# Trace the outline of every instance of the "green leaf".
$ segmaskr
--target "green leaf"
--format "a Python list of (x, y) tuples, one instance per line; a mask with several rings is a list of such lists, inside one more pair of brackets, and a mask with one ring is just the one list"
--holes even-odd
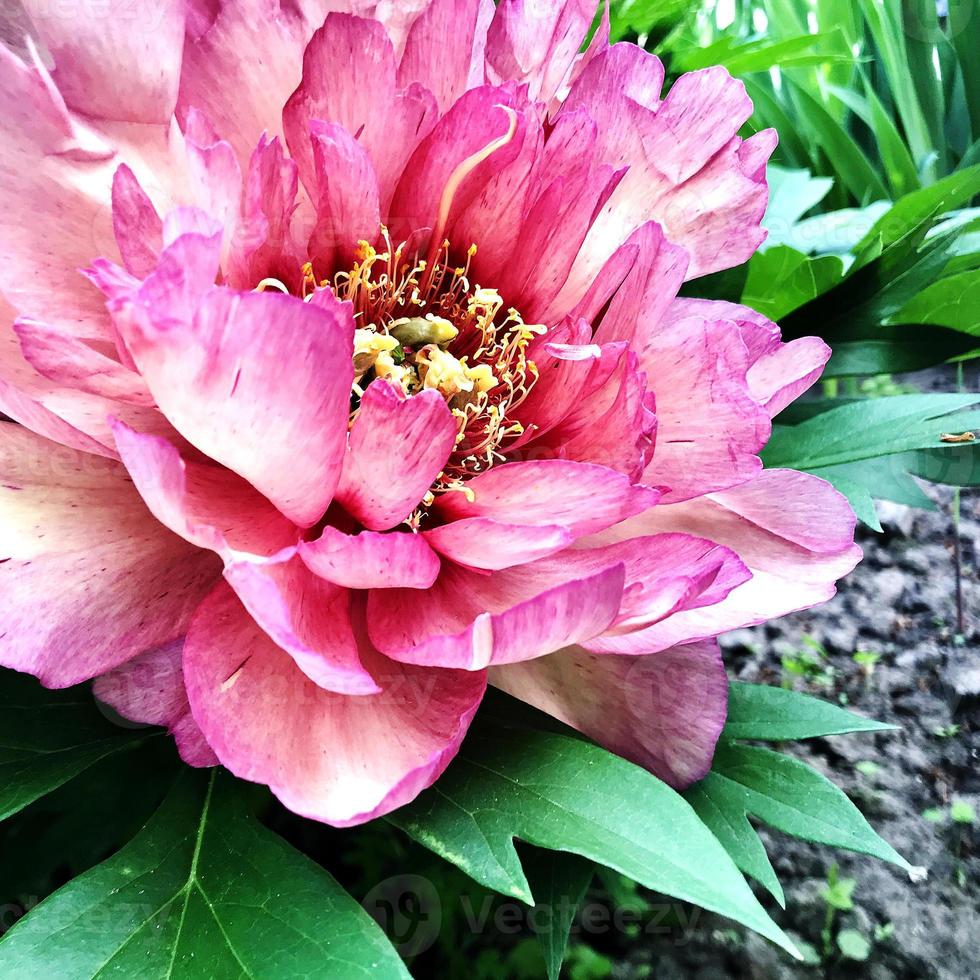
[(732, 681), (729, 686), (728, 719), (721, 737), (727, 740), (738, 739), (772, 741), (805, 739), (850, 733), (896, 731), (897, 727), (865, 718), (831, 703), (793, 691), (767, 685)]
[(710, 792), (737, 794), (745, 813), (754, 816), (780, 831), (802, 839), (869, 855), (895, 864), (908, 871), (913, 870), (908, 862), (874, 832), (861, 813), (840, 789), (811, 767), (796, 759), (769, 749), (726, 742), (719, 746), (711, 772), (703, 782), (707, 784), (722, 782), (722, 788)]
[(185, 771), (160, 809), (135, 838), (115, 856), (69, 883), (22, 918), (0, 942), (0, 975), (9, 977), (52, 976), (64, 980), (93, 980), (106, 977), (159, 978), (267, 977), (336, 980), (360, 977), (409, 977), (399, 958), (367, 913), (324, 871), (247, 815), (242, 785), (223, 772)]
[(46, 690), (34, 678), (4, 668), (0, 673), (0, 819), (5, 819), (60, 786), (100, 760), (133, 747), (155, 733), (146, 729), (136, 731), (115, 725), (99, 713), (87, 685), (56, 691)]
[(779, 245), (754, 255), (748, 265), (748, 275), (742, 294), (742, 302), (775, 321), (781, 320), (787, 314), (825, 292), (840, 281), (843, 274), (843, 263), (836, 255), (811, 258), (785, 245)]
[(558, 980), (568, 943), (569, 934), (576, 912), (595, 873), (594, 863), (572, 854), (534, 848), (524, 855), (523, 866), (536, 898), (531, 920), (544, 957), (549, 980)]
[(980, 426), (980, 412), (963, 412), (967, 407), (980, 402), (980, 395), (965, 393), (900, 395), (865, 400), (825, 412), (796, 426), (775, 428), (772, 438), (762, 454), (767, 466), (793, 468), (813, 472), (829, 467), (917, 449), (943, 448), (942, 433)]
[(842, 929), (838, 935), (836, 941), (841, 954), (847, 959), (863, 962), (869, 958), (871, 950), (871, 942), (855, 929)]
[(490, 723), (471, 732), (455, 761), (436, 785), (388, 818), (418, 841), (455, 864), (481, 884), (530, 903), (533, 899), (512, 840), (517, 837), (536, 846), (573, 852), (622, 873), (652, 889), (733, 918), (794, 953), (793, 946), (758, 903), (726, 852), (681, 796), (646, 771), (594, 745), (573, 737), (524, 729), (511, 729)]
[(933, 324), (944, 326), (980, 337), (980, 271), (976, 269), (945, 277), (929, 284), (912, 298), (899, 312), (887, 318), (886, 322), (892, 324), (912, 323)]
[(738, 787), (710, 772), (707, 777), (684, 792), (684, 796), (704, 823), (717, 838), (740, 870), (764, 886), (781, 906), (785, 908), (785, 896), (762, 842), (747, 817), (744, 805), (744, 795)]

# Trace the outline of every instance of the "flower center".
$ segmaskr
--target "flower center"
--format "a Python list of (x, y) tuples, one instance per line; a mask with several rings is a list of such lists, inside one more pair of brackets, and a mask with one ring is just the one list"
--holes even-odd
[[(422, 504), (432, 504), (435, 494), (451, 490), (465, 490), (465, 480), (504, 460), (508, 449), (524, 432), (524, 426), (512, 416), (537, 381), (539, 371), (526, 354), (530, 342), (547, 331), (543, 325), (525, 323), (517, 309), (507, 308), (498, 291), (471, 282), (470, 265), (477, 248), (471, 244), (461, 262), (455, 262), (448, 240), (424, 258), (404, 244), (393, 246), (386, 228), (381, 226), (382, 251), (363, 240), (358, 242), (352, 269), (335, 273), (332, 279), (318, 279), (310, 262), (303, 267), (303, 299), (310, 299), (317, 288), (330, 288), (339, 299), (351, 302), (355, 318), (354, 365), (350, 422), (355, 420), (364, 390), (378, 377), (398, 386), (408, 397), (427, 389), (440, 392), (457, 422), (456, 446)], [(257, 288), (285, 288), (279, 281), (265, 280)]]

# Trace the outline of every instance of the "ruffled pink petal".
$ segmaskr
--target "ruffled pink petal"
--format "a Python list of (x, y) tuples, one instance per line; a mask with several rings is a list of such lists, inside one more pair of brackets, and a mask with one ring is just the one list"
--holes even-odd
[(757, 454), (769, 437), (771, 426), (768, 412), (751, 396), (746, 378), (748, 367), (747, 352), (736, 325), (729, 321), (708, 321), (690, 318), (670, 325), (649, 325), (647, 335), (637, 337), (639, 361), (647, 376), (647, 384), (655, 394), (658, 425), (657, 442), (653, 457), (642, 476), (645, 482), (668, 488), (663, 501), (672, 503), (744, 483), (760, 472), (762, 465)]
[(217, 765), (218, 760), (193, 718), (187, 699), (181, 664), (183, 639), (147, 651), (95, 679), (93, 690), (96, 698), (112, 707), (125, 719), (142, 724), (166, 726), (174, 738), (181, 757), (190, 766), (205, 767)]
[(486, 682), (484, 672), (425, 671), (389, 662), (371, 652), (373, 669), (383, 689), (377, 696), (351, 697), (319, 689), (250, 619), (227, 586), (221, 585), (203, 605), (190, 630), (184, 654), (184, 670), (192, 713), (223, 764), (239, 777), (267, 784), (285, 805), (298, 814), (342, 827), (364, 822), (410, 801), (441, 774), (453, 757), (483, 696)]
[[(372, 161), (378, 180), (382, 210), (386, 211), (393, 190), (409, 156), (434, 123), (437, 111), (433, 95), (417, 83), (400, 92), (396, 87), (396, 56), (391, 40), (380, 22), (339, 14), (331, 14), (313, 36), (302, 57), (302, 82), (286, 103), (282, 116), (287, 145), (298, 165), (301, 180), (312, 195), (316, 193), (317, 185), (310, 135), (311, 120), (337, 124), (356, 137)], [(344, 65), (344, 70), (338, 74), (337, 65)]]
[(356, 247), (359, 240), (372, 241), (376, 240), (381, 222), (378, 178), (367, 151), (343, 126), (315, 121), (311, 124), (316, 178), (319, 195), (317, 199), (317, 222), (310, 245), (310, 253), (316, 266), (324, 268), (351, 267)]
[(416, 81), (432, 92), (441, 111), (445, 112), (467, 89), (485, 83), (484, 53), (488, 28), (494, 12), (493, 0), (431, 0), (410, 28), (398, 69), (397, 82), (401, 89)]
[[(310, 526), (326, 513), (342, 469), (352, 378), (353, 323), (348, 305), (335, 301), (330, 308), (277, 293), (238, 293), (226, 288), (211, 288), (196, 304), (184, 268), (161, 274), (162, 267), (142, 288), (141, 299), (153, 290), (160, 293), (159, 301), (146, 300), (136, 310), (143, 315), (131, 323), (126, 342), (161, 410), (185, 438), (207, 455), (243, 476), (298, 525)], [(191, 322), (182, 319), (196, 306)]]
[(267, 556), (297, 542), (299, 530), (264, 497), (232, 471), (207, 462), (185, 461), (176, 447), (165, 439), (136, 432), (117, 421), (112, 429), (122, 461), (149, 509), (160, 522), (191, 543), (224, 555), (231, 551)]
[[(610, 562), (596, 572), (573, 578), (559, 566), (547, 575), (524, 575), (529, 566), (488, 574), (447, 566), (422, 605), (409, 591), (370, 592), (368, 602), (368, 631), (373, 643), (386, 655), (404, 663), (482, 671), (488, 665), (511, 663), (542, 656), (568, 645), (585, 641), (602, 633), (616, 618), (623, 594), (625, 571), (623, 563)], [(550, 578), (549, 587), (535, 593)]]
[(537, 660), (491, 668), (491, 683), (562, 721), (619, 755), (647, 769), (676, 789), (682, 790), (707, 775), (727, 713), (727, 678), (717, 642), (712, 640), (671, 648), (645, 657), (596, 656), (574, 647)]
[(336, 497), (348, 512), (370, 530), (386, 530), (404, 521), (417, 506), (444, 466), (455, 443), (457, 425), (442, 396), (434, 390), (426, 390), (407, 398), (388, 382), (378, 378), (370, 385), (361, 400), (358, 415), (351, 430), (349, 447)]
[(714, 605), (678, 613), (634, 636), (635, 643), (650, 651), (718, 635), (728, 630), (751, 625), (826, 601), (835, 594), (835, 582), (850, 571), (861, 558), (861, 549), (853, 543), (855, 518), (845, 498), (826, 482), (808, 474), (776, 469), (763, 471), (750, 483), (721, 493), (675, 505), (657, 507), (598, 537), (605, 541), (658, 532), (679, 531), (699, 535), (732, 549), (750, 569), (753, 577)]
[(577, 536), (592, 533), (653, 506), (660, 498), (660, 491), (644, 486), (634, 485), (626, 475), (599, 465), (561, 460), (543, 460), (499, 465), (467, 482), (468, 493), (452, 491), (439, 495), (435, 505), (436, 511), (446, 520), (483, 517), (510, 524), (532, 526), (561, 525)]
[(153, 521), (120, 464), (48, 442), (22, 427), (7, 423), (0, 425), (0, 573), (5, 582), (0, 590), (0, 665), (33, 674), (49, 687), (68, 687), (111, 669), (143, 651), (181, 637), (197, 604), (220, 575), (220, 564), (213, 555), (197, 550)]
[(655, 59), (631, 45), (614, 45), (593, 59), (572, 86), (562, 111), (580, 108), (605, 123), (598, 132), (604, 161), (613, 165), (630, 167), (589, 234), (571, 277), (586, 285), (632, 231), (648, 220), (658, 221), (670, 241), (690, 253), (689, 279), (741, 263), (751, 255), (765, 236), (759, 227), (767, 198), (763, 159), (772, 148), (771, 133), (758, 134), (743, 145), (736, 132), (752, 111), (741, 82), (734, 81), (722, 68), (713, 68), (681, 77), (661, 104), (656, 98), (663, 71)]
[(423, 532), (424, 538), (436, 551), (460, 565), (487, 570), (497, 570), (519, 565), (542, 558), (564, 549), (572, 542), (573, 536), (566, 528), (556, 525), (544, 525), (533, 527), (503, 523), (487, 518), (478, 517), (459, 520)]
[(736, 324), (748, 354), (748, 368), (746, 379), (750, 394), (773, 417), (816, 382), (831, 354), (830, 348), (817, 337), (800, 338), (788, 343), (782, 343), (778, 326), (756, 311), (741, 305), (727, 302), (692, 298), (676, 298), (670, 304), (663, 318), (664, 325), (670, 326), (684, 319), (697, 318), (706, 321), (727, 320)]
[(381, 533), (366, 531), (349, 535), (328, 525), (317, 540), (301, 542), (298, 548), (299, 556), (315, 574), (331, 582), (351, 589), (400, 588), (428, 589), (439, 574), (440, 560), (423, 535), (406, 532)]
[(179, 0), (163, 0), (148, 6), (121, 0), (107, 0), (99, 5), (97, 13), (41, 0), (22, 0), (36, 30), (54, 60), (53, 77), (69, 108), (91, 117), (139, 123), (167, 123), (176, 102), (180, 66), (179, 51), (184, 35), (184, 3)]
[(224, 576), (257, 624), (284, 650), (289, 654), (303, 673), (321, 688), (349, 695), (364, 695), (377, 693), (381, 690), (362, 661), (351, 623), (351, 592), (317, 576), (297, 557), (295, 548), (288, 548), (266, 560), (252, 560), (237, 556), (226, 565)]
[(491, 81), (499, 83), (510, 80), (527, 85), (532, 100), (548, 103), (562, 87), (572, 69), (593, 20), (596, 5), (588, 0), (565, 0), (544, 4), (528, 0), (501, 0), (489, 29), (487, 43), (487, 68)]

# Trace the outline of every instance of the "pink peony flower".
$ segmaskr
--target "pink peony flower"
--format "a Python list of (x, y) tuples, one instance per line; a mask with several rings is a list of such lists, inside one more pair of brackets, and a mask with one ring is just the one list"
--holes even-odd
[(594, 4), (580, 0), (417, 0), (409, 5), (336, 0), (169, 0), (145, 9), (110, 0), (84, 20), (61, 16), (61, 5), (26, 0), (34, 40), (2, 53), (1, 286), (7, 313), (0, 378), (3, 533), (0, 662), (59, 688), (95, 678), (95, 694), (130, 719), (169, 726), (185, 760), (267, 784), (295, 812), (341, 826), (363, 821), (402, 805), (435, 780), (454, 755), (490, 681), (682, 788), (706, 773), (726, 712), (726, 678), (715, 636), (826, 600), (859, 558), (849, 506), (829, 485), (808, 475), (760, 466), (771, 417), (817, 379), (829, 350), (815, 337), (783, 345), (776, 325), (740, 305), (677, 297), (683, 281), (744, 262), (759, 245), (773, 132), (737, 137), (752, 108), (742, 86), (719, 68), (683, 75), (664, 98), (658, 59), (601, 31), (581, 55)]

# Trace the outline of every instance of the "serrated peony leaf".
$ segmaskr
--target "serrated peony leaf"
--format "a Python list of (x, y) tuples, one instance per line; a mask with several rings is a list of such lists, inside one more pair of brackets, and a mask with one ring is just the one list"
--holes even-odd
[(154, 734), (144, 729), (139, 731), (123, 729), (99, 715), (89, 691), (84, 687), (55, 691), (44, 689), (35, 679), (3, 668), (0, 672), (0, 819), (5, 819), (60, 786), (103, 758), (132, 747)]
[(785, 908), (785, 895), (762, 843), (746, 815), (743, 790), (715, 773), (709, 773), (707, 777), (686, 791), (684, 796), (701, 819), (723, 845), (739, 869), (763, 885), (781, 906)]
[(729, 686), (728, 719), (721, 738), (728, 740), (738, 739), (772, 741), (802, 739), (859, 732), (873, 732), (896, 731), (897, 727), (865, 718), (830, 703), (797, 692), (762, 684), (731, 682)]
[(515, 837), (540, 847), (573, 852), (627, 875), (647, 887), (723, 914), (761, 933), (794, 954), (796, 949), (760, 906), (727, 853), (681, 796), (644, 770), (596, 746), (577, 739), (551, 733), (511, 730), (490, 724), (472, 733), (439, 783), (388, 819), (487, 887), (532, 903), (531, 891), (513, 843)]
[(879, 858), (911, 871), (909, 863), (875, 832), (857, 808), (841, 790), (814, 769), (799, 760), (769, 749), (724, 742), (716, 754), (711, 775), (723, 781), (726, 792), (741, 795), (743, 811), (788, 834), (817, 843), (834, 846)]
[(567, 947), (570, 930), (578, 908), (595, 873), (594, 863), (573, 854), (535, 848), (524, 853), (523, 865), (536, 899), (531, 921), (543, 954), (549, 980), (558, 980)]
[(112, 976), (159, 978), (265, 977), (342, 979), (374, 976), (409, 977), (404, 966), (377, 926), (328, 874), (248, 816), (240, 785), (224, 772), (185, 771), (162, 806), (134, 840), (113, 857), (60, 889), (20, 920), (0, 942), (0, 976), (48, 975), (68, 980), (91, 980)]

